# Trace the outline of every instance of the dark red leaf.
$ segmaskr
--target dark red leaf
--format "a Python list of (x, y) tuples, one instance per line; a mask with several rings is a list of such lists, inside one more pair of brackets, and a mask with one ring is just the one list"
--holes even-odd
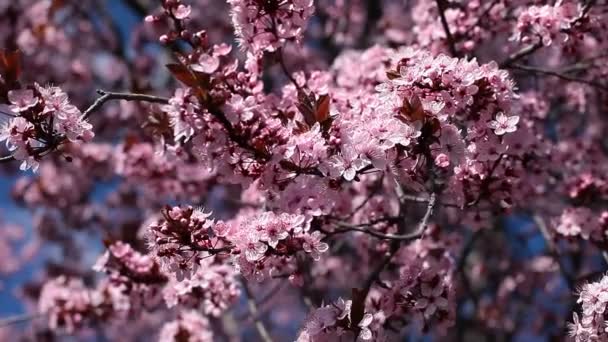
[(181, 82), (190, 87), (196, 87), (198, 83), (196, 78), (192, 72), (185, 66), (180, 64), (167, 64), (166, 66), (173, 75), (177, 79)]
[(12, 83), (17, 81), (21, 72), (20, 55), (20, 51), (8, 51), (4, 50), (0, 52), (0, 71), (4, 78), (7, 83)]
[(315, 118), (317, 122), (322, 123), (329, 119), (330, 109), (330, 99), (329, 95), (323, 95), (319, 97), (319, 98), (316, 102)]

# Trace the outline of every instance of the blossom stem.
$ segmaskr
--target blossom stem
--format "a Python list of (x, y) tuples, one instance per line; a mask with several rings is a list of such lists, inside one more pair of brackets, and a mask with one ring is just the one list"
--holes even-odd
[(29, 321), (38, 318), (45, 316), (41, 313), (25, 313), (27, 314), (22, 314), (4, 318), (0, 319), (0, 327), (5, 327), (10, 325), (17, 324)]
[(503, 69), (510, 67), (511, 65), (527, 56), (532, 54), (542, 47), (542, 42), (539, 41), (534, 44), (529, 45), (517, 51), (509, 56), (502, 62), (499, 65), (500, 68)]
[(428, 201), (427, 206), (425, 213), (418, 226), (417, 229), (412, 232), (403, 234), (386, 234), (378, 232), (372, 229), (368, 229), (361, 226), (350, 225), (346, 223), (342, 222), (338, 223), (339, 227), (346, 228), (340, 232), (352, 231), (356, 231), (365, 233), (380, 239), (390, 240), (405, 241), (411, 241), (420, 238), (423, 234), (426, 228), (428, 221), (432, 214), (434, 207), (436, 203), (436, 194), (432, 192)]
[(138, 101), (145, 102), (165, 104), (169, 103), (169, 99), (152, 95), (132, 93), (128, 93), (110, 92), (102, 90), (98, 90), (97, 93), (101, 95), (91, 106), (87, 108), (83, 114), (83, 116), (86, 120), (93, 112), (101, 108), (107, 101), (114, 100)]
[(546, 224), (543, 218), (538, 214), (533, 215), (533, 219), (541, 233), (547, 245), (547, 248), (549, 253), (557, 263), (563, 276), (566, 281), (567, 286), (573, 291), (575, 288), (575, 281), (572, 276), (568, 273), (562, 260), (560, 256), (557, 248)]
[(259, 316), (259, 312), (258, 307), (252, 292), (248, 285), (246, 280), (243, 277), (242, 282), (243, 288), (248, 298), (247, 299), (249, 309), (251, 316), (254, 320), (255, 326), (261, 338), (265, 342), (274, 342), (264, 324)]
[(608, 86), (599, 83), (594, 81), (573, 77), (557, 71), (549, 70), (531, 66), (516, 64), (512, 64), (510, 68), (527, 72), (544, 75), (556, 77), (562, 79), (566, 81), (585, 84), (589, 85), (600, 90), (608, 92)]
[(443, 28), (445, 32), (448, 45), (450, 52), (453, 57), (459, 57), (458, 52), (455, 45), (455, 40), (450, 30), (447, 20), (445, 16), (445, 0), (435, 0), (438, 8), (440, 18)]

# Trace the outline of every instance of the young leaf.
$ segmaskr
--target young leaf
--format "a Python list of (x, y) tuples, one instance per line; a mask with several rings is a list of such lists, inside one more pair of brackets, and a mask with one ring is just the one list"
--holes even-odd
[(326, 94), (319, 97), (319, 98), (316, 102), (315, 118), (317, 122), (322, 123), (329, 119), (330, 109), (330, 99), (329, 95)]
[(195, 87), (198, 83), (196, 78), (190, 70), (186, 66), (179, 64), (167, 64), (166, 66), (173, 75), (181, 82), (190, 87)]
[(20, 51), (10, 51), (4, 50), (0, 52), (0, 72), (7, 83), (12, 83), (17, 81), (21, 72), (20, 57)]
[(415, 95), (409, 100), (404, 98), (402, 107), (400, 107), (399, 112), (400, 116), (410, 121), (422, 121), (427, 116), (423, 108), (421, 101), (419, 97)]

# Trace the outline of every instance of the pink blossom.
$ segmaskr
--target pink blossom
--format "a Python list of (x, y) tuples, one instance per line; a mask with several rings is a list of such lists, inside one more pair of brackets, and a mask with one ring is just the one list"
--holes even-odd
[(319, 231), (315, 231), (307, 237), (305, 239), (303, 246), (304, 251), (311, 254), (311, 255), (314, 260), (320, 260), (320, 254), (325, 252), (329, 249), (329, 245), (325, 242), (321, 242), (321, 234)]
[(209, 342), (213, 341), (213, 333), (209, 321), (194, 310), (189, 311), (183, 311), (179, 313), (176, 320), (165, 323), (161, 329), (159, 338), (159, 342), (176, 342), (181, 341), (182, 336), (187, 336), (187, 341), (192, 342)]
[(12, 90), (8, 92), (8, 98), (11, 103), (10, 109), (17, 113), (21, 112), (26, 111), (34, 106), (38, 103), (38, 98), (34, 96), (34, 92), (28, 89), (26, 90)]
[(507, 133), (511, 133), (517, 131), (517, 124), (519, 121), (519, 116), (511, 116), (509, 117), (500, 112), (496, 117), (496, 118), (488, 123), (488, 127), (494, 130), (494, 133), (499, 136)]
[(0, 141), (6, 141), (6, 145), (14, 158), (18, 160), (22, 161), (20, 168), (22, 170), (32, 169), (35, 172), (38, 168), (39, 164), (34, 154), (34, 148), (39, 147), (40, 143), (33, 138), (36, 136), (34, 125), (29, 122), (25, 119), (21, 117), (14, 117), (9, 122), (4, 124), (0, 130)]
[(173, 10), (173, 14), (177, 19), (182, 20), (186, 19), (190, 16), (191, 12), (191, 6), (182, 4), (180, 4)]

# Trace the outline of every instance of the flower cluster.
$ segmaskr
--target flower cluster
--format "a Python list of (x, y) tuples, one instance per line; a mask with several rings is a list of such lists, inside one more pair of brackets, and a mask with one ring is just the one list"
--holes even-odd
[(164, 324), (161, 330), (159, 338), (159, 342), (179, 342), (183, 341), (194, 342), (210, 342), (215, 340), (208, 320), (195, 311), (191, 311), (183, 311), (179, 313), (177, 319), (173, 321)]
[(77, 328), (81, 327), (89, 319), (94, 315), (94, 308), (93, 299), (90, 292), (84, 285), (81, 280), (61, 276), (46, 283), (41, 291), (38, 307), (41, 313), (48, 315), (49, 325), (52, 329), (64, 329), (68, 332), (72, 332)]
[(383, 294), (380, 301), (382, 310), (387, 320), (398, 317), (407, 317), (404, 321), (421, 329), (426, 329), (431, 325), (439, 331), (445, 333), (448, 328), (454, 324), (456, 310), (454, 281), (452, 275), (454, 264), (451, 247), (443, 241), (436, 241), (431, 237), (426, 237), (401, 250), (398, 259), (402, 261), (403, 265), (400, 269), (400, 278), (389, 286), (389, 291)]
[(241, 45), (255, 54), (274, 51), (281, 47), (286, 40), (300, 40), (302, 36), (302, 31), (308, 20), (314, 12), (313, 0), (268, 0), (264, 1), (256, 0), (228, 0), (232, 10), (231, 16), (235, 31)]
[(97, 261), (93, 268), (95, 271), (108, 273), (108, 280), (105, 290), (113, 295), (121, 297), (121, 310), (137, 310), (140, 303), (144, 304), (152, 298), (157, 290), (158, 286), (163, 285), (167, 282), (167, 277), (160, 272), (160, 267), (151, 256), (142, 254), (136, 251), (128, 244), (118, 241), (108, 247), (106, 251)]
[(202, 261), (211, 252), (216, 252), (221, 249), (215, 245), (222, 242), (213, 235), (214, 220), (210, 219), (210, 213), (206, 213), (201, 209), (196, 209), (192, 207), (167, 207), (162, 212), (162, 218), (148, 227), (148, 242), (151, 253), (159, 263), (163, 271), (175, 274), (178, 280), (189, 278), (196, 272)]
[(569, 324), (569, 332), (576, 342), (598, 341), (602, 341), (608, 338), (608, 329), (606, 326), (606, 320), (608, 312), (606, 309), (608, 305), (608, 276), (604, 276), (600, 281), (584, 285), (580, 291), (577, 302), (582, 306), (582, 314), (581, 318), (575, 311), (573, 314), (573, 322)]
[(65, 138), (71, 142), (84, 141), (90, 141), (93, 137), (92, 126), (78, 109), (68, 101), (68, 95), (57, 87), (44, 87), (37, 85), (27, 89), (13, 90), (8, 92), (9, 108), (13, 113), (5, 113), (11, 116), (10, 120), (0, 128), (0, 141), (5, 141), (14, 159), (22, 161), (21, 169), (25, 170), (31, 168), (35, 171), (38, 167), (38, 162), (43, 152), (58, 146)]
[(261, 280), (272, 275), (289, 275), (296, 272), (296, 255), (300, 252), (307, 254), (315, 260), (319, 260), (320, 254), (328, 250), (328, 245), (321, 241), (321, 233), (318, 231), (310, 232), (309, 222), (301, 215), (282, 214), (278, 215), (271, 212), (264, 212), (249, 217), (245, 216), (237, 221), (229, 221), (215, 227), (218, 234), (231, 241), (239, 253), (235, 259), (236, 264), (241, 273), (246, 277)]
[(574, 2), (565, 2), (559, 1), (554, 5), (532, 6), (526, 8), (518, 17), (514, 39), (526, 43), (536, 43), (540, 41), (543, 45), (548, 46), (555, 42), (562, 43), (566, 41), (569, 37), (568, 31), (571, 27), (572, 21), (578, 16), (578, 8)]
[(166, 198), (190, 199), (202, 196), (207, 192), (209, 183), (215, 176), (214, 172), (193, 161), (189, 154), (185, 152), (178, 146), (174, 148), (169, 148), (163, 151), (159, 147), (147, 142), (134, 142), (116, 146), (114, 157), (114, 169), (117, 174), (124, 177), (129, 183), (136, 184), (142, 187), (143, 191), (152, 195), (160, 201)]
[[(135, 300), (151, 302), (151, 298), (136, 298), (135, 291), (128, 288), (132, 283), (125, 278), (122, 283), (117, 283), (112, 280), (100, 282), (95, 289), (86, 287), (81, 279), (61, 276), (48, 281), (43, 285), (38, 302), (38, 309), (41, 314), (45, 314), (48, 318), (48, 323), (51, 329), (63, 330), (70, 333), (85, 326), (121, 319), (125, 319), (132, 309), (136, 309)], [(139, 293), (138, 296), (143, 297), (146, 293)]]
[(297, 342), (329, 341), (346, 339), (354, 341), (368, 341), (373, 340), (373, 334), (369, 326), (373, 322), (374, 318), (371, 313), (365, 313), (355, 322), (358, 318), (353, 317), (351, 300), (344, 300), (341, 298), (334, 303), (315, 309), (306, 320), (303, 328), (298, 337)]
[(583, 207), (578, 208), (568, 208), (564, 210), (562, 214), (556, 222), (556, 232), (563, 236), (569, 237), (570, 236), (580, 236), (585, 239), (593, 238), (595, 240), (602, 240), (603, 238), (598, 219), (590, 209)]
[(237, 284), (236, 273), (233, 268), (228, 265), (221, 263), (221, 259), (217, 261), (211, 258), (203, 259), (199, 268), (190, 278), (181, 280), (172, 277), (163, 291), (163, 296), (168, 307), (172, 307), (178, 305), (182, 305), (195, 308), (200, 308), (204, 314), (219, 317), (232, 304), (239, 298), (240, 292), (239, 288)]
[[(22, 169), (40, 169), (16, 181), (11, 193), (20, 206), (31, 211), (37, 239), (18, 253), (15, 231), (0, 236), (1, 271), (13, 272), (44, 241), (58, 248), (57, 262), (45, 264), (47, 278), (27, 280), (24, 297), (38, 297), (40, 313), (50, 321), (50, 330), (34, 325), (26, 332), (60, 339), (79, 330), (111, 340), (136, 340), (153, 333), (168, 342), (250, 339), (254, 326), (262, 339), (310, 341), (395, 341), (426, 335), (437, 340), (452, 330), (468, 338), (483, 332), (500, 340), (562, 333), (566, 320), (548, 319), (575, 305), (570, 294), (578, 282), (605, 271), (597, 260), (608, 245), (608, 162), (606, 88), (606, 1), (471, 0), (428, 1), (370, 0), (164, 0), (143, 22), (115, 31), (115, 13), (97, 18), (96, 2), (20, 0), (0, 5), (0, 40), (25, 52), (27, 67), (21, 67), (17, 53), (0, 51), (0, 134), (10, 153), (0, 161), (20, 160)], [(576, 341), (607, 341), (608, 277), (582, 287), (571, 333)], [(101, 231), (107, 248), (92, 268), (88, 261), (91, 236), (98, 237)], [(62, 88), (28, 83), (35, 78), (40, 82), (62, 82)], [(310, 313), (295, 337), (293, 322)], [(127, 11), (145, 12), (145, 7), (130, 1)], [(170, 62), (157, 57), (158, 41)], [(92, 143), (91, 113), (99, 143)], [(101, 98), (91, 98), (94, 88), (112, 90), (99, 92)], [(522, 316), (539, 318), (520, 325)], [(92, 104), (81, 112), (74, 104)]]
[[(376, 158), (369, 158), (378, 169), (390, 153), (385, 155), (370, 151), (369, 142), (374, 140), (366, 137), (377, 139), (395, 129), (393, 134), (379, 141), (380, 148), (397, 144), (409, 147), (411, 159), (417, 154), (433, 160), (438, 167), (453, 172), (452, 184), (468, 184), (462, 188), (455, 186), (451, 189), (458, 198), (468, 198), (467, 202), (474, 201), (475, 195), (491, 173), (504, 172), (502, 168), (497, 169), (491, 166), (506, 155), (516, 155), (522, 152), (512, 147), (515, 141), (522, 141), (513, 134), (518, 130), (519, 116), (513, 115), (514, 85), (507, 72), (499, 69), (495, 63), (480, 65), (474, 60), (469, 61), (441, 55), (435, 57), (425, 51), (408, 48), (395, 53), (391, 67), (387, 72), (388, 80), (377, 87), (381, 103), (376, 103), (377, 109), (367, 109), (373, 114), (373, 118), (362, 117), (365, 125), (358, 124), (345, 139), (351, 139), (355, 149), (368, 148), (367, 154)], [(504, 198), (511, 197), (508, 191), (499, 195)], [(364, 135), (358, 132), (367, 130), (372, 131)], [(401, 168), (412, 168), (402, 162)], [(430, 151), (425, 149), (425, 144), (431, 145)], [(505, 185), (504, 190), (510, 190)]]

